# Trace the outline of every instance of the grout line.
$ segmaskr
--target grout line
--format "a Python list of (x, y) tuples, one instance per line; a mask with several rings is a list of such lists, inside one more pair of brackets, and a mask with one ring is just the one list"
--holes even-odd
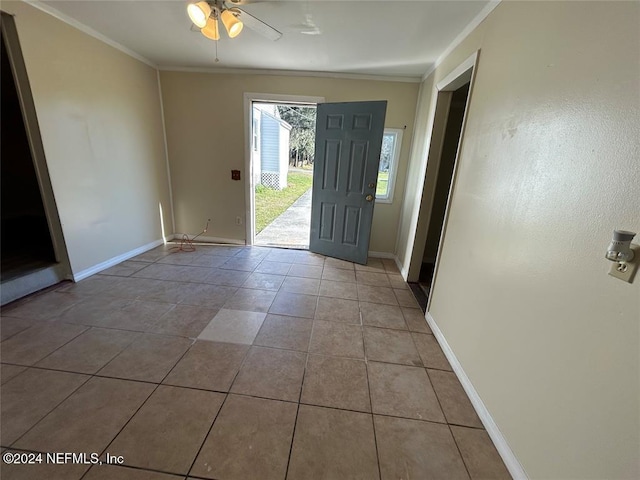
[[(146, 280), (158, 282), (164, 282), (172, 284), (188, 284), (209, 285), (218, 287), (243, 288), (248, 288), (243, 286), (249, 276), (253, 273), (266, 273), (264, 272), (256, 272), (255, 269), (249, 271), (245, 270), (223, 269), (216, 267), (205, 267), (190, 265), (180, 265), (161, 263), (156, 261), (137, 271), (128, 276), (108, 275), (98, 273), (96, 276), (103, 279), (127, 278), (139, 280)], [(170, 267), (183, 267), (206, 270), (222, 270), (225, 272), (234, 272), (242, 274), (247, 274), (247, 278), (243, 279), (242, 283), (215, 283), (208, 281), (196, 281), (192, 279), (178, 280), (171, 278), (146, 277), (139, 274), (151, 265), (166, 265)], [(72, 284), (65, 290), (56, 293), (64, 293), (80, 295), (91, 297), (99, 295), (104, 295), (116, 298), (164, 303), (182, 304), (183, 300), (177, 302), (168, 302), (151, 298), (144, 294), (132, 296), (124, 295), (115, 295), (101, 292), (89, 293), (75, 293)], [(339, 280), (334, 280), (323, 278), (318, 278), (298, 277), (287, 274), (286, 275), (274, 274), (288, 278), (315, 280), (333, 282), (342, 282)], [(412, 306), (400, 305), (397, 300), (395, 304), (373, 301), (370, 300), (366, 303), (370, 303), (393, 306), (398, 306), (402, 308), (416, 308)], [(380, 286), (370, 285), (358, 281), (354, 282), (345, 282), (350, 284), (378, 288), (387, 288), (393, 290), (397, 290), (389, 286)], [(341, 298), (325, 295), (294, 292), (287, 292), (308, 295), (320, 296), (332, 298)], [(279, 290), (256, 288), (251, 289), (270, 291), (286, 292), (280, 285)], [(193, 305), (203, 307), (203, 305)]]
[[(150, 472), (159, 473), (174, 476), (178, 478), (186, 478), (184, 474), (183, 474), (155, 469), (123, 464), (104, 465), (96, 465), (101, 467), (105, 467), (113, 466), (128, 469)], [(45, 452), (33, 449), (27, 449), (11, 447), (3, 447), (13, 451), (29, 453), (38, 453), (44, 455), (52, 452)], [(89, 467), (86, 472), (83, 473), (80, 479), (84, 478), (87, 474), (94, 466), (94, 464), (86, 464), (87, 467)], [(203, 480), (212, 480), (210, 479), (206, 479), (203, 477), (195, 477), (191, 476), (188, 478), (203, 478)]]
[(446, 424), (450, 434), (453, 440), (457, 450), (469, 477), (472, 478), (468, 467), (467, 466), (461, 451), (458, 445), (450, 425), (447, 418), (446, 414), (442, 406), (442, 402), (431, 379), (427, 368), (425, 366), (425, 372), (427, 375), (428, 380), (433, 390), (439, 405), (441, 411), (445, 419)]
[[(302, 395), (304, 387), (304, 381), (306, 377), (307, 372), (307, 368), (310, 354), (307, 351), (303, 372), (302, 381), (300, 387), (300, 391), (298, 399), (296, 411), (296, 415), (294, 421), (294, 426), (291, 437), (290, 448), (285, 471), (285, 477), (286, 479), (288, 474), (293, 448), (293, 443), (295, 438), (295, 434), (297, 426), (298, 417), (300, 408)], [(313, 331), (313, 325), (312, 328)]]
[(451, 428), (451, 424), (447, 424), (449, 431), (457, 450), (459, 454), (463, 464), (469, 476), (469, 478), (473, 478), (471, 474), (471, 472), (468, 465), (467, 466), (467, 461), (461, 451), (455, 436)]
[[(369, 378), (369, 362), (368, 360), (366, 343), (364, 337), (364, 328), (362, 328), (363, 343), (363, 347), (365, 359), (365, 371), (367, 383), (367, 387), (369, 398), (370, 403), (369, 404), (371, 412), (371, 420), (373, 429), (374, 437), (374, 442), (376, 453), (376, 457), (378, 469), (379, 478), (382, 478), (380, 456), (379, 451), (376, 431), (375, 424), (375, 420), (373, 412), (374, 411), (370, 385)], [(362, 312), (360, 312), (361, 320), (362, 322)]]
[(187, 478), (192, 470), (211, 432), (216, 421), (220, 415), (225, 404), (227, 400), (231, 394), (231, 389), (244, 365), (247, 358), (251, 349), (250, 345), (246, 351), (240, 366), (229, 386), (228, 392), (226, 393), (225, 398), (218, 411), (207, 433), (204, 437), (203, 441), (194, 458), (192, 463), (187, 472)]
[[(426, 368), (439, 371), (452, 373), (452, 370), (426, 365), (418, 365), (373, 359), (366, 359), (363, 357), (353, 357), (341, 355), (335, 355), (319, 352), (312, 352), (308, 350), (299, 350), (268, 345), (252, 343), (253, 344), (231, 344), (234, 345), (244, 345), (250, 347), (254, 346), (257, 347), (296, 353), (306, 353), (313, 355), (362, 361), (371, 361), (382, 364), (403, 366), (417, 368)], [(156, 382), (104, 375), (99, 373), (106, 364), (95, 373), (90, 373), (72, 370), (59, 369), (35, 364), (31, 365), (9, 362), (0, 362), (3, 364), (21, 367), (78, 374), (81, 375), (91, 375), (103, 378), (110, 378), (141, 382), (146, 383), (156, 383)], [(172, 338), (193, 340), (193, 343), (202, 342), (229, 344), (229, 342), (221, 342), (177, 335), (149, 332), (133, 331), (104, 327), (97, 327), (91, 326), (91, 328), (135, 333), (139, 335), (153, 335)], [(336, 322), (324, 320), (314, 320), (310, 318), (302, 318), (303, 320), (312, 321), (312, 332), (309, 338), (311, 340), (313, 333), (313, 329), (316, 321), (326, 322), (338, 325), (357, 326), (372, 328), (377, 328), (381, 330), (389, 330), (400, 332), (413, 333), (402, 330), (398, 330), (379, 327), (362, 326), (358, 324), (349, 324), (341, 322)], [(137, 339), (133, 339), (123, 350), (110, 359), (107, 363), (111, 362), (115, 358), (130, 346)], [(297, 317), (282, 315), (291, 318), (300, 318), (302, 317)], [(210, 391), (218, 391), (216, 390), (200, 389)]]
[(284, 478), (286, 479), (288, 475), (291, 459), (293, 448), (293, 444), (295, 439), (295, 435), (297, 426), (298, 418), (300, 407), (300, 403), (297, 404), (295, 419), (294, 420), (294, 427), (292, 433), (290, 445), (289, 455), (288, 455)]
[(186, 477), (190, 477), (191, 470), (192, 470), (211, 432), (216, 421), (219, 417), (226, 402), (229, 397), (229, 394), (226, 394), (224, 399), (210, 426), (205, 436), (188, 469)]
[(249, 354), (253, 345), (248, 345), (248, 347), (243, 357), (239, 367), (232, 380), (229, 384), (228, 391), (227, 393), (231, 393), (231, 389), (236, 380), (239, 375), (240, 372), (245, 365), (249, 356)]
[[(4, 342), (27, 330), (34, 326), (39, 324), (37, 323), (32, 325), (27, 326), (23, 329), (18, 331), (2, 340), (2, 342)], [(18, 320), (27, 320), (19, 317), (11, 317), (7, 315), (2, 317), (3, 318), (12, 318)]]
[[(30, 431), (34, 428), (47, 417), (63, 403), (65, 402), (81, 388), (92, 379), (92, 376), (86, 376), (89, 377), (85, 381), (78, 385), (78, 387), (73, 390), (63, 399), (52, 408), (41, 418), (37, 421), (29, 428), (11, 443), (10, 446), (16, 443)], [(13, 448), (8, 446), (5, 448)]]
[[(474, 427), (452, 423), (441, 422), (411, 417), (406, 417), (370, 411), (366, 411), (335, 407), (331, 406), (303, 402), (299, 403), (294, 401), (278, 399), (253, 395), (228, 392), (223, 392), (197, 389), (190, 387), (175, 386), (167, 384), (158, 384), (158, 386), (168, 386), (176, 388), (180, 388), (203, 391), (222, 394), (236, 396), (287, 403), (294, 405), (300, 405), (339, 411), (396, 419), (409, 420), (424, 423), (428, 423), (436, 425), (448, 425), (486, 432), (486, 429), (479, 427)], [(0, 445), (0, 447), (4, 448), (21, 450), (20, 448), (4, 445)], [(33, 451), (35, 450), (24, 449), (28, 451)]]
[[(84, 325), (68, 324), (64, 322), (59, 322), (67, 325), (79, 327), (84, 327), (84, 329), (72, 338), (67, 341), (56, 348), (52, 351), (36, 361), (33, 365), (42, 361), (65, 346), (72, 342), (79, 337), (91, 329)], [(42, 326), (42, 324), (37, 324), (27, 328), (29, 329), (36, 326)], [(21, 333), (27, 330), (23, 330)], [(26, 366), (25, 364), (20, 366)]]
[[(224, 394), (229, 394), (290, 403), (295, 403), (332, 409), (348, 411), (359, 413), (372, 413), (372, 411), (366, 411), (336, 407), (314, 403), (304, 402), (300, 400), (298, 402), (283, 399), (243, 393), (232, 392), (230, 390), (220, 390), (201, 388), (170, 383), (158, 383), (149, 381), (116, 377), (94, 374), (81, 374), (77, 372), (60, 370), (56, 370), (38, 367), (27, 367), (43, 370), (76, 374), (99, 378), (103, 378), (117, 380), (162, 386), (167, 386), (191, 390), (215, 393)], [(441, 424), (444, 423), (435, 421), (397, 415), (386, 414), (373, 412), (376, 415), (385, 416), (395, 418), (402, 418)], [(314, 356), (320, 356), (330, 358), (339, 358), (361, 362), (368, 364), (366, 360), (347, 357), (338, 357), (320, 354), (309, 353), (307, 357)], [(466, 425), (451, 423), (452, 425), (483, 430), (485, 428)], [(298, 351), (291, 351), (297, 353), (306, 353)], [(386, 363), (384, 362), (374, 361), (374, 363)], [(370, 403), (371, 401), (370, 389), (369, 388)], [(413, 366), (413, 368), (425, 368), (423, 367), (417, 367)], [(368, 383), (368, 374), (367, 376), (367, 385)]]
[(381, 463), (379, 450), (377, 436), (375, 421), (375, 418), (372, 412), (371, 416), (374, 438), (374, 442), (376, 453), (377, 464), (378, 468), (379, 478), (382, 478), (381, 467)]
[[(8, 365), (14, 365), (28, 368), (61, 372), (66, 372), (75, 374), (88, 376), (87, 380), (80, 385), (65, 398), (55, 406), (40, 420), (17, 439), (13, 443), (17, 442), (20, 438), (37, 425), (93, 378), (107, 378), (155, 385), (154, 389), (116, 434), (102, 453), (103, 456), (104, 453), (155, 393), (161, 385), (200, 391), (213, 392), (225, 395), (224, 399), (209, 428), (196, 454), (188, 472), (192, 470), (198, 457), (202, 450), (207, 439), (211, 433), (215, 423), (221, 412), (229, 396), (231, 394), (240, 396), (292, 403), (297, 405), (295, 418), (286, 470), (286, 474), (288, 474), (296, 431), (300, 405), (308, 405), (321, 408), (367, 414), (371, 416), (373, 427), (379, 476), (381, 474), (381, 470), (375, 425), (375, 416), (406, 419), (438, 424), (444, 424), (442, 423), (428, 420), (392, 415), (374, 413), (371, 390), (369, 382), (369, 373), (368, 371), (370, 359), (368, 358), (364, 332), (364, 325), (362, 317), (362, 313), (359, 308), (360, 324), (350, 324), (343, 322), (330, 322), (346, 325), (360, 325), (362, 339), (364, 358), (341, 357), (333, 355), (327, 355), (320, 353), (313, 353), (309, 352), (315, 329), (315, 318), (310, 319), (304, 318), (307, 320), (312, 320), (312, 327), (309, 336), (309, 344), (306, 352), (298, 350), (262, 345), (249, 345), (237, 371), (229, 386), (228, 391), (209, 390), (209, 389), (167, 384), (163, 383), (175, 368), (183, 359), (195, 344), (198, 340), (191, 337), (184, 337), (179, 335), (169, 334), (165, 334), (149, 331), (135, 331), (117, 328), (107, 327), (96, 325), (86, 325), (78, 323), (70, 323), (60, 320), (60, 315), (56, 317), (53, 321), (60, 321), (60, 323), (88, 327), (76, 336), (53, 351), (38, 361), (39, 362), (47, 358), (55, 352), (85, 333), (94, 328), (127, 332), (134, 332), (140, 335), (159, 335), (177, 338), (190, 338), (192, 342), (188, 349), (184, 352), (169, 371), (160, 382), (155, 382), (100, 375), (99, 371), (129, 348), (135, 339), (106, 363), (96, 373), (90, 374), (29, 365), (28, 366), (8, 363)], [(302, 396), (310, 355), (315, 355), (336, 358), (347, 358), (351, 360), (362, 361), (365, 363), (365, 368), (367, 380), (367, 387), (369, 396), (371, 412), (366, 412), (323, 405), (319, 405), (312, 403), (302, 402)], [(303, 353), (306, 355), (299, 395), (297, 402), (254, 395), (231, 393), (230, 391), (242, 370), (247, 364), (248, 357), (251, 350), (254, 346), (257, 347), (290, 352)], [(155, 282), (165, 282), (169, 284), (181, 285), (198, 284), (210, 285), (218, 287), (230, 287), (235, 288), (234, 293), (229, 296), (229, 298), (236, 294), (239, 288), (246, 288), (241, 286), (214, 284), (203, 282), (195, 282), (190, 280), (182, 281), (165, 279), (149, 278), (137, 276), (132, 276), (153, 265), (167, 265), (171, 267), (182, 267), (193, 268), (194, 271), (201, 270), (226, 272), (235, 270), (227, 269), (223, 269), (216, 267), (205, 267), (198, 265), (182, 265), (178, 264), (162, 263), (161, 260), (165, 259), (166, 255), (151, 262), (139, 262), (147, 265), (129, 276), (109, 275), (101, 275), (101, 277), (122, 278), (130, 278), (140, 280), (147, 280)], [(256, 267), (251, 272), (241, 271), (235, 271), (245, 273), (250, 276), (254, 273), (268, 273), (255, 271), (263, 262), (272, 261), (283, 263), (290, 263), (290, 267), (286, 274), (280, 276), (285, 278), (276, 293), (282, 292), (284, 284), (287, 278), (299, 281), (308, 277), (299, 277), (289, 274), (294, 265), (300, 265), (304, 270), (304, 267), (317, 267), (321, 265), (307, 264), (295, 262), (295, 255), (293, 259), (282, 262), (278, 259), (274, 260), (269, 258), (272, 252), (283, 251), (272, 249), (264, 256), (256, 257), (243, 255), (237, 256), (241, 253), (245, 251), (247, 247), (236, 247), (240, 249), (232, 257), (220, 256), (222, 258), (226, 258), (225, 262), (234, 258), (244, 260), (258, 260)], [(113, 298), (122, 298), (131, 301), (142, 301), (160, 303), (174, 306), (168, 311), (172, 311), (178, 305), (184, 305), (181, 300), (176, 303), (144, 298), (138, 295), (134, 297), (125, 297), (113, 296)], [(417, 368), (424, 368), (431, 384), (428, 369), (450, 372), (452, 371), (427, 366), (419, 367), (412, 365), (382, 361), (374, 361), (377, 363), (396, 365), (400, 365)], [(87, 294), (77, 294), (83, 298), (62, 312), (64, 313), (80, 303), (103, 294), (102, 292), (96, 292)], [(420, 332), (412, 332), (407, 325), (407, 329), (396, 329), (370, 325), (365, 325), (374, 328), (378, 328), (383, 330), (404, 331), (411, 334), (414, 347), (417, 350), (413, 333), (422, 333)], [(321, 278), (308, 280), (317, 280), (320, 285), (322, 281), (337, 282), (334, 280), (323, 279), (325, 267), (330, 268), (330, 266), (323, 262), (321, 266), (322, 270)], [(164, 471), (125, 465), (125, 467), (141, 470), (145, 470), (163, 473), (176, 474), (173, 472), (164, 472)], [(320, 300), (320, 296), (330, 298), (340, 298), (338, 297), (328, 297), (318, 293), (314, 295), (316, 297), (314, 313), (316, 311)], [(384, 272), (374, 272), (360, 271), (360, 273), (367, 273), (398, 274), (395, 272), (389, 272), (385, 270)], [(73, 294), (73, 288), (67, 287), (67, 290), (55, 293), (62, 293)], [(449, 423), (445, 416), (445, 421), (452, 436), (451, 425), (458, 425)], [(456, 441), (456, 446), (466, 468), (468, 469)], [(443, 413), (441, 401), (436, 392), (436, 397), (441, 410)], [(193, 305), (197, 308), (212, 308), (214, 307), (199, 305)], [(366, 284), (360, 282), (348, 282), (357, 286)], [(482, 428), (459, 425), (463, 427), (483, 430)], [(274, 292), (272, 290), (265, 290), (260, 288), (256, 288), (251, 290), (268, 291)], [(260, 332), (264, 326), (264, 321), (260, 328)], [(393, 290), (395, 295), (395, 290), (392, 286), (388, 286)], [(359, 270), (354, 269), (356, 276)], [(83, 479), (89, 470), (83, 474)], [(289, 315), (288, 316), (294, 318), (297, 316)], [(160, 318), (169, 312), (165, 312)], [(22, 333), (17, 331), (16, 335)], [(398, 308), (403, 308), (400, 304)], [(431, 385), (435, 393), (435, 388)], [(137, 260), (130, 259), (132, 262)], [(269, 315), (268, 311), (265, 315)]]
[[(177, 360), (172, 368), (167, 372), (159, 383), (155, 383), (155, 388), (151, 392), (115, 435), (103, 450), (100, 455), (100, 457), (105, 454), (116, 439), (124, 430), (131, 421), (146, 404), (159, 388), (170, 373), (189, 351), (195, 342), (192, 342), (191, 346), (185, 350), (181, 356)], [(115, 358), (124, 352), (128, 347), (120, 352)], [(89, 470), (79, 479), (81, 480), (85, 477)], [(92, 377), (100, 378), (104, 378), (94, 374)], [(102, 368), (106, 367), (109, 362), (102, 367)], [(152, 383), (150, 382), (140, 382), (143, 383)]]
[(448, 422), (448, 425), (451, 426), (459, 427), (464, 428), (486, 432), (486, 430), (483, 425), (483, 427), (481, 427), (466, 425), (453, 422)]
[[(422, 423), (428, 423), (436, 425), (450, 425), (445, 422), (442, 422), (412, 417), (403, 417), (403, 416), (380, 413), (370, 411), (366, 411), (335, 407), (331, 406), (303, 402), (298, 405), (300, 405), (331, 410), (354, 413), (366, 415), (371, 415), (381, 417), (414, 421)], [(450, 424), (456, 426), (478, 430), (485, 431), (485, 429), (476, 427), (469, 427), (464, 425)], [(251, 397), (254, 398), (258, 398), (270, 400), (275, 400), (270, 398), (260, 397)], [(244, 396), (251, 396), (249, 395), (241, 395)], [(276, 400), (281, 401), (286, 402), (283, 400)], [(233, 395), (239, 395), (238, 393)], [(293, 401), (288, 403), (294, 403)]]
[[(183, 474), (155, 469), (123, 464), (121, 465), (119, 464), (115, 467), (118, 467), (140, 471), (144, 472), (148, 472), (159, 473), (176, 477), (176, 480), (179, 478), (185, 478), (187, 477)], [(91, 468), (84, 473), (80, 480), (82, 480), (93, 467), (92, 464)], [(104, 465), (98, 465), (99, 467), (103, 467), (107, 466), (107, 469), (110, 465), (102, 464)]]

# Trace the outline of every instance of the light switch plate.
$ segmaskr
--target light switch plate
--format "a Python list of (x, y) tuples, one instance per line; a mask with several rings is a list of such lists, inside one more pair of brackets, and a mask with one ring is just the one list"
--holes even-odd
[(619, 262), (612, 262), (609, 273), (612, 276), (624, 281), (628, 283), (633, 283), (634, 278), (640, 262), (640, 246), (632, 243), (631, 248), (634, 252), (634, 257), (632, 262), (626, 263), (627, 267), (626, 271), (622, 272), (618, 270), (619, 266)]

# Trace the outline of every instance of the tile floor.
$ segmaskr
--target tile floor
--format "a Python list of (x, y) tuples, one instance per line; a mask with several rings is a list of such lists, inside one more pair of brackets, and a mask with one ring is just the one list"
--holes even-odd
[(162, 246), (73, 285), (68, 283), (2, 308), (1, 319), (1, 447), (10, 452), (67, 452), (122, 456), (125, 465), (51, 464), (0, 465), (2, 479), (119, 479), (154, 480), (187, 479), (399, 479), (510, 478), (494, 447), (393, 262), (373, 258), (366, 267), (301, 251), (226, 246), (200, 246), (194, 253), (176, 253)]

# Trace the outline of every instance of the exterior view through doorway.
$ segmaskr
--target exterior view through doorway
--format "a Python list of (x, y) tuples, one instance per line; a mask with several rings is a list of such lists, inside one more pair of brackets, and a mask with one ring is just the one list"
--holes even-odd
[[(295, 97), (279, 95), (245, 93), (245, 100), (247, 228), (247, 244), (291, 248), (299, 248), (358, 263), (366, 264), (375, 200), (389, 201), (393, 190), (395, 146), (400, 134), (384, 130), (386, 101), (327, 103), (319, 97)], [(392, 140), (393, 148), (386, 148), (388, 160), (381, 163), (383, 140), (387, 135)], [(377, 184), (380, 165), (384, 167), (382, 189)]]
[(253, 217), (255, 228), (254, 245), (307, 249), (309, 244), (315, 139), (316, 104), (312, 104), (253, 101), (251, 109), (251, 125), (250, 148), (254, 202)]

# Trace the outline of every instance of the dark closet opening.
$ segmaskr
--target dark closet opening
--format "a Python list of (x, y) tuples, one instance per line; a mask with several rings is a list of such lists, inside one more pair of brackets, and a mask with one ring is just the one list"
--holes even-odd
[(436, 183), (433, 204), (427, 234), (422, 264), (419, 279), (419, 284), (424, 293), (428, 297), (432, 284), (437, 256), (443, 230), (448, 199), (451, 187), (466, 106), (470, 83), (467, 83), (453, 92), (446, 125)]
[(55, 263), (56, 259), (27, 134), (15, 81), (3, 35), (1, 55), (1, 107), (0, 186), (1, 190), (0, 207), (0, 243), (1, 257), (0, 278), (3, 282)]

